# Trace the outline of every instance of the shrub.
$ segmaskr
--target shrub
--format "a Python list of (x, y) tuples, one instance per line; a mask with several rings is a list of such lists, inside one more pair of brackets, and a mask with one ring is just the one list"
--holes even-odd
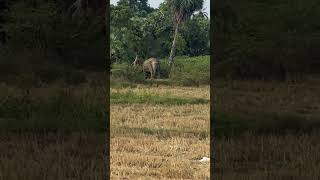
[(169, 78), (169, 66), (166, 60), (162, 59), (164, 60), (160, 60), (160, 76), (162, 79), (167, 78)]
[(135, 83), (143, 83), (145, 80), (144, 75), (142, 71), (142, 68), (132, 66), (126, 63), (117, 63), (112, 65), (112, 79), (118, 81), (127, 81)]
[(197, 57), (188, 58), (184, 57), (180, 57), (176, 58), (176, 59), (171, 79), (174, 82), (181, 85), (194, 85), (209, 84), (210, 82), (210, 56), (199, 56)]
[[(176, 58), (172, 74), (172, 76), (169, 78), (169, 73), (170, 71), (169, 66), (166, 60), (162, 59), (160, 61), (160, 78), (164, 79), (170, 78), (169, 79), (169, 81), (165, 80), (155, 81), (149, 83), (166, 84), (171, 84), (191, 86), (197, 85), (197, 86), (210, 83), (210, 56), (203, 56), (193, 57), (181, 56)], [(127, 82), (134, 83), (147, 83), (144, 77), (141, 67), (134, 67), (125, 63), (114, 63), (112, 67), (112, 76), (111, 80), (114, 84), (115, 81), (123, 83)]]

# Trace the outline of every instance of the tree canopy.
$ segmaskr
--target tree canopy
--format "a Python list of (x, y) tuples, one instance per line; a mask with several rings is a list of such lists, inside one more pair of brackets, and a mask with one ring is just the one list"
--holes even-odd
[[(110, 22), (111, 30), (111, 59), (124, 62), (132, 62), (137, 55), (142, 58), (154, 57), (161, 58), (169, 57), (172, 41), (174, 37), (174, 29), (175, 27), (174, 16), (168, 0), (161, 4), (160, 4), (159, 8), (154, 9), (148, 4), (146, 0), (142, 1), (137, 1), (121, 0), (115, 5), (111, 5), (111, 18)], [(181, 29), (177, 36), (177, 55), (196, 56), (209, 54), (210, 45), (209, 44), (209, 29), (210, 19), (206, 16), (202, 16), (203, 13), (198, 13), (191, 17), (185, 25)]]

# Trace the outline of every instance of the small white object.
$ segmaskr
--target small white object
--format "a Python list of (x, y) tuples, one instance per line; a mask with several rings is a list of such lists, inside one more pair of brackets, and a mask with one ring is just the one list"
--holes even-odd
[(199, 162), (209, 162), (210, 160), (211, 159), (207, 157), (203, 157), (200, 161), (199, 159)]

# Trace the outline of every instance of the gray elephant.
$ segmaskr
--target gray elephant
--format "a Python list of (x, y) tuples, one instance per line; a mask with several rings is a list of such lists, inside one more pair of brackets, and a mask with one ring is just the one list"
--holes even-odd
[(147, 78), (147, 76), (150, 72), (150, 78), (153, 79), (157, 76), (157, 78), (160, 78), (160, 63), (158, 59), (154, 58), (150, 58), (142, 62), (139, 59), (137, 55), (133, 64), (134, 66), (141, 65), (142, 65), (145, 78)]

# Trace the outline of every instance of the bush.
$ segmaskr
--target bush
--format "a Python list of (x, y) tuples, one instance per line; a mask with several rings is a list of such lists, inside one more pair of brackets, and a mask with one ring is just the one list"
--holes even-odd
[[(210, 56), (206, 56), (190, 57), (182, 56), (180, 57), (176, 57), (172, 74), (173, 75), (169, 78), (170, 67), (165, 59), (160, 60), (160, 79), (168, 79), (168, 77), (169, 81), (165, 80), (155, 81), (149, 83), (164, 84), (171, 84), (191, 86), (197, 85), (197, 86), (210, 83)], [(146, 81), (141, 67), (134, 67), (125, 63), (114, 63), (112, 67), (112, 82), (119, 82), (123, 83), (127, 82), (134, 83), (148, 83)]]
[(135, 83), (141, 83), (145, 82), (145, 80), (143, 72), (142, 73), (142, 68), (132, 66), (126, 63), (116, 63), (114, 64), (113, 64), (111, 72), (112, 74), (111, 76), (113, 80), (120, 81), (127, 81)]
[(165, 60), (160, 60), (160, 78), (162, 79), (169, 78), (169, 66), (167, 61)]
[(171, 77), (171, 81), (178, 84), (190, 86), (191, 85), (196, 85), (198, 86), (202, 84), (209, 84), (210, 82), (210, 56), (199, 56), (197, 57), (188, 58), (184, 57), (177, 57), (173, 68), (173, 72)]

